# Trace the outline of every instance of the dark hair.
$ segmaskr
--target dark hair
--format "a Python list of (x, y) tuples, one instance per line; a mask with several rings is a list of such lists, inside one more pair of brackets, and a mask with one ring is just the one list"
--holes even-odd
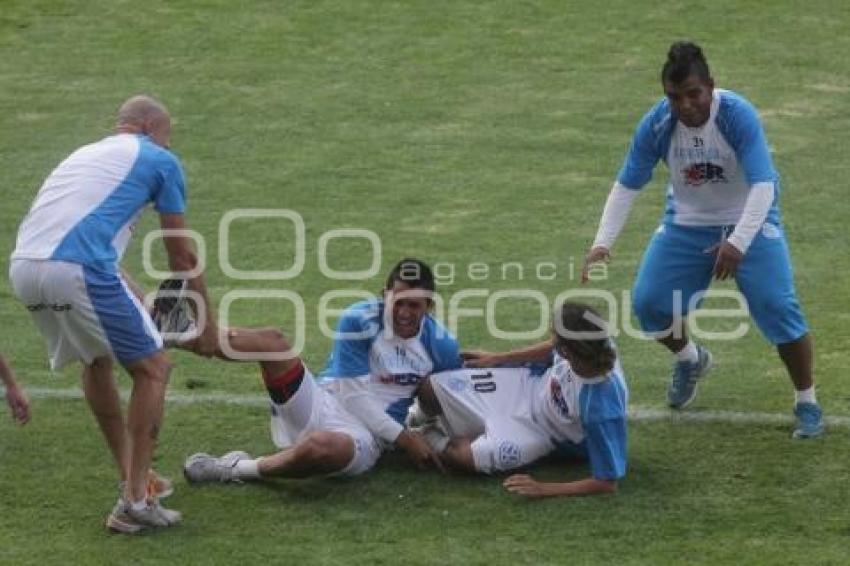
[(410, 288), (421, 289), (432, 292), (435, 292), (435, 282), (433, 273), (431, 269), (427, 264), (420, 260), (411, 258), (406, 258), (398, 262), (387, 277), (385, 289), (391, 289), (396, 281), (407, 284)]
[(574, 302), (564, 302), (555, 324), (555, 346), (557, 350), (566, 350), (579, 361), (590, 369), (599, 374), (607, 373), (612, 370), (617, 357), (615, 348), (608, 334), (607, 325), (596, 310), (588, 305)]
[(683, 82), (694, 73), (705, 81), (711, 81), (711, 76), (709, 67), (701, 48), (693, 42), (682, 41), (673, 43), (669, 49), (666, 61), (661, 72), (661, 81), (677, 84)]

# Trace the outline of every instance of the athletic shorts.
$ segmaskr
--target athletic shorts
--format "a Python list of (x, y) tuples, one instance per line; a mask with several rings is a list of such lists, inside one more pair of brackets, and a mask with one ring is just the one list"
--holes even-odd
[(355, 451), (353, 458), (344, 469), (329, 475), (342, 476), (353, 476), (366, 472), (374, 466), (381, 454), (381, 448), (372, 433), (343, 407), (332, 394), (318, 385), (310, 371), (305, 367), (302, 382), (295, 394), (283, 404), (271, 403), (271, 433), (274, 444), (279, 448), (287, 448), (295, 445), (312, 432), (319, 431), (341, 433), (350, 437), (354, 443)]
[(462, 437), (472, 440), (471, 448), (476, 470), (484, 474), (511, 470), (528, 465), (553, 451), (555, 447), (548, 432), (536, 422), (532, 405), (537, 393), (536, 388), (540, 383), (540, 378), (532, 376), (528, 368), (477, 369), (456, 370), (434, 374), (429, 378), (442, 410), (447, 433), (453, 438)]
[(96, 270), (82, 265), (63, 261), (14, 259), (10, 266), (10, 280), (15, 294), (25, 305), (46, 342), (52, 369), (57, 370), (74, 360), (89, 364), (97, 357), (112, 356), (124, 365), (150, 356), (163, 349), (162, 341), (149, 315), (141, 303), (133, 294), (119, 275)]
[[(635, 283), (633, 293), (634, 310), (642, 329), (648, 332), (662, 332), (668, 329), (676, 315), (686, 316), (693, 297), (709, 288), (716, 256), (705, 251), (722, 240), (734, 227), (697, 227), (663, 224), (657, 230), (644, 254)], [(766, 339), (776, 345), (795, 341), (808, 333), (808, 326), (796, 296), (789, 250), (781, 227), (766, 222), (757, 234), (739, 266), (735, 278), (741, 294), (745, 297), (750, 313)], [(681, 292), (681, 303), (676, 306), (676, 291)]]

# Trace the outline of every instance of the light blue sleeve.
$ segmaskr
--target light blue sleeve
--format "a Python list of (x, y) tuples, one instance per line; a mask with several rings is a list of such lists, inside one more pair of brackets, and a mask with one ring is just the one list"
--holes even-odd
[(608, 419), (597, 422), (592, 422), (585, 425), (586, 441), (586, 449), (592, 476), (597, 479), (606, 480), (616, 480), (625, 476), (627, 465), (627, 435), (626, 422), (624, 418)]
[(157, 212), (161, 213), (184, 214), (186, 209), (185, 196), (185, 177), (179, 161), (174, 155), (166, 151), (162, 151), (157, 161), (157, 175), (158, 187), (154, 197), (154, 206)]
[(643, 117), (637, 127), (625, 159), (617, 178), (618, 182), (625, 187), (634, 190), (639, 190), (651, 180), (653, 171), (661, 156), (658, 152), (656, 141), (653, 132), (653, 126), (658, 110), (657, 105)]
[(763, 127), (755, 107), (748, 101), (742, 97), (731, 93), (724, 93), (717, 123), (721, 132), (735, 152), (738, 160), (744, 171), (747, 182), (751, 185), (761, 182), (775, 182), (778, 176), (774, 168)]
[(462, 368), (462, 362), (459, 345), (455, 337), (444, 327), (433, 319), (427, 319), (428, 343), (426, 346), (432, 359), (434, 367), (433, 371), (434, 373)]
[(369, 356), (370, 347), (377, 330), (365, 320), (361, 313), (346, 311), (339, 320), (336, 331), (328, 367), (323, 373), (329, 377), (342, 378), (352, 378), (366, 375), (370, 373)]

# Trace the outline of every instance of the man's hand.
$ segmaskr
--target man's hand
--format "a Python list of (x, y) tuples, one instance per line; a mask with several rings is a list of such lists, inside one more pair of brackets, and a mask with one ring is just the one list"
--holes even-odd
[(442, 473), (446, 473), (438, 454), (432, 449), (421, 434), (408, 430), (404, 430), (397, 438), (395, 442), (396, 446), (403, 448), (411, 459), (420, 470), (424, 470), (433, 467), (437, 468)]
[(24, 391), (19, 388), (16, 384), (11, 387), (6, 389), (5, 395), (6, 401), (11, 411), (12, 418), (21, 425), (25, 425), (30, 420), (29, 407), (29, 401)]
[(539, 482), (529, 475), (523, 474), (515, 474), (504, 480), (503, 485), (508, 491), (531, 498), (540, 498), (554, 495), (550, 491), (550, 484)]
[(219, 350), (220, 337), (219, 335), (220, 331), (213, 317), (212, 313), (208, 313), (208, 318), (205, 326), (203, 330), (199, 335), (192, 343), (191, 349), (197, 354), (206, 357), (214, 356)]
[(590, 249), (585, 258), (581, 276), (581, 283), (584, 284), (589, 280), (589, 271), (592, 265), (601, 262), (609, 263), (611, 260), (611, 255), (609, 249), (603, 246), (598, 246)]
[(734, 277), (741, 262), (743, 260), (744, 254), (733, 245), (726, 240), (707, 249), (705, 253), (716, 254), (716, 259), (713, 271), (714, 276), (719, 280), (724, 280), (730, 277)]
[(464, 367), (471, 368), (490, 368), (495, 367), (503, 363), (503, 354), (479, 350), (470, 350), (461, 352), (461, 357), (464, 362)]

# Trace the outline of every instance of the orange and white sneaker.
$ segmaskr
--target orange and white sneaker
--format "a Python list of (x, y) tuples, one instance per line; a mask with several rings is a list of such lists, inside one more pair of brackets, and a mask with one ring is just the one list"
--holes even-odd
[(173, 482), (169, 479), (156, 473), (152, 468), (148, 473), (147, 478), (146, 494), (149, 497), (160, 499), (166, 498), (173, 494), (174, 491)]
[(135, 510), (121, 498), (117, 501), (106, 521), (106, 526), (110, 531), (123, 534), (138, 534), (153, 528), (161, 528), (173, 526), (182, 521), (182, 515), (177, 511), (163, 508), (155, 498), (148, 499), (144, 508)]

